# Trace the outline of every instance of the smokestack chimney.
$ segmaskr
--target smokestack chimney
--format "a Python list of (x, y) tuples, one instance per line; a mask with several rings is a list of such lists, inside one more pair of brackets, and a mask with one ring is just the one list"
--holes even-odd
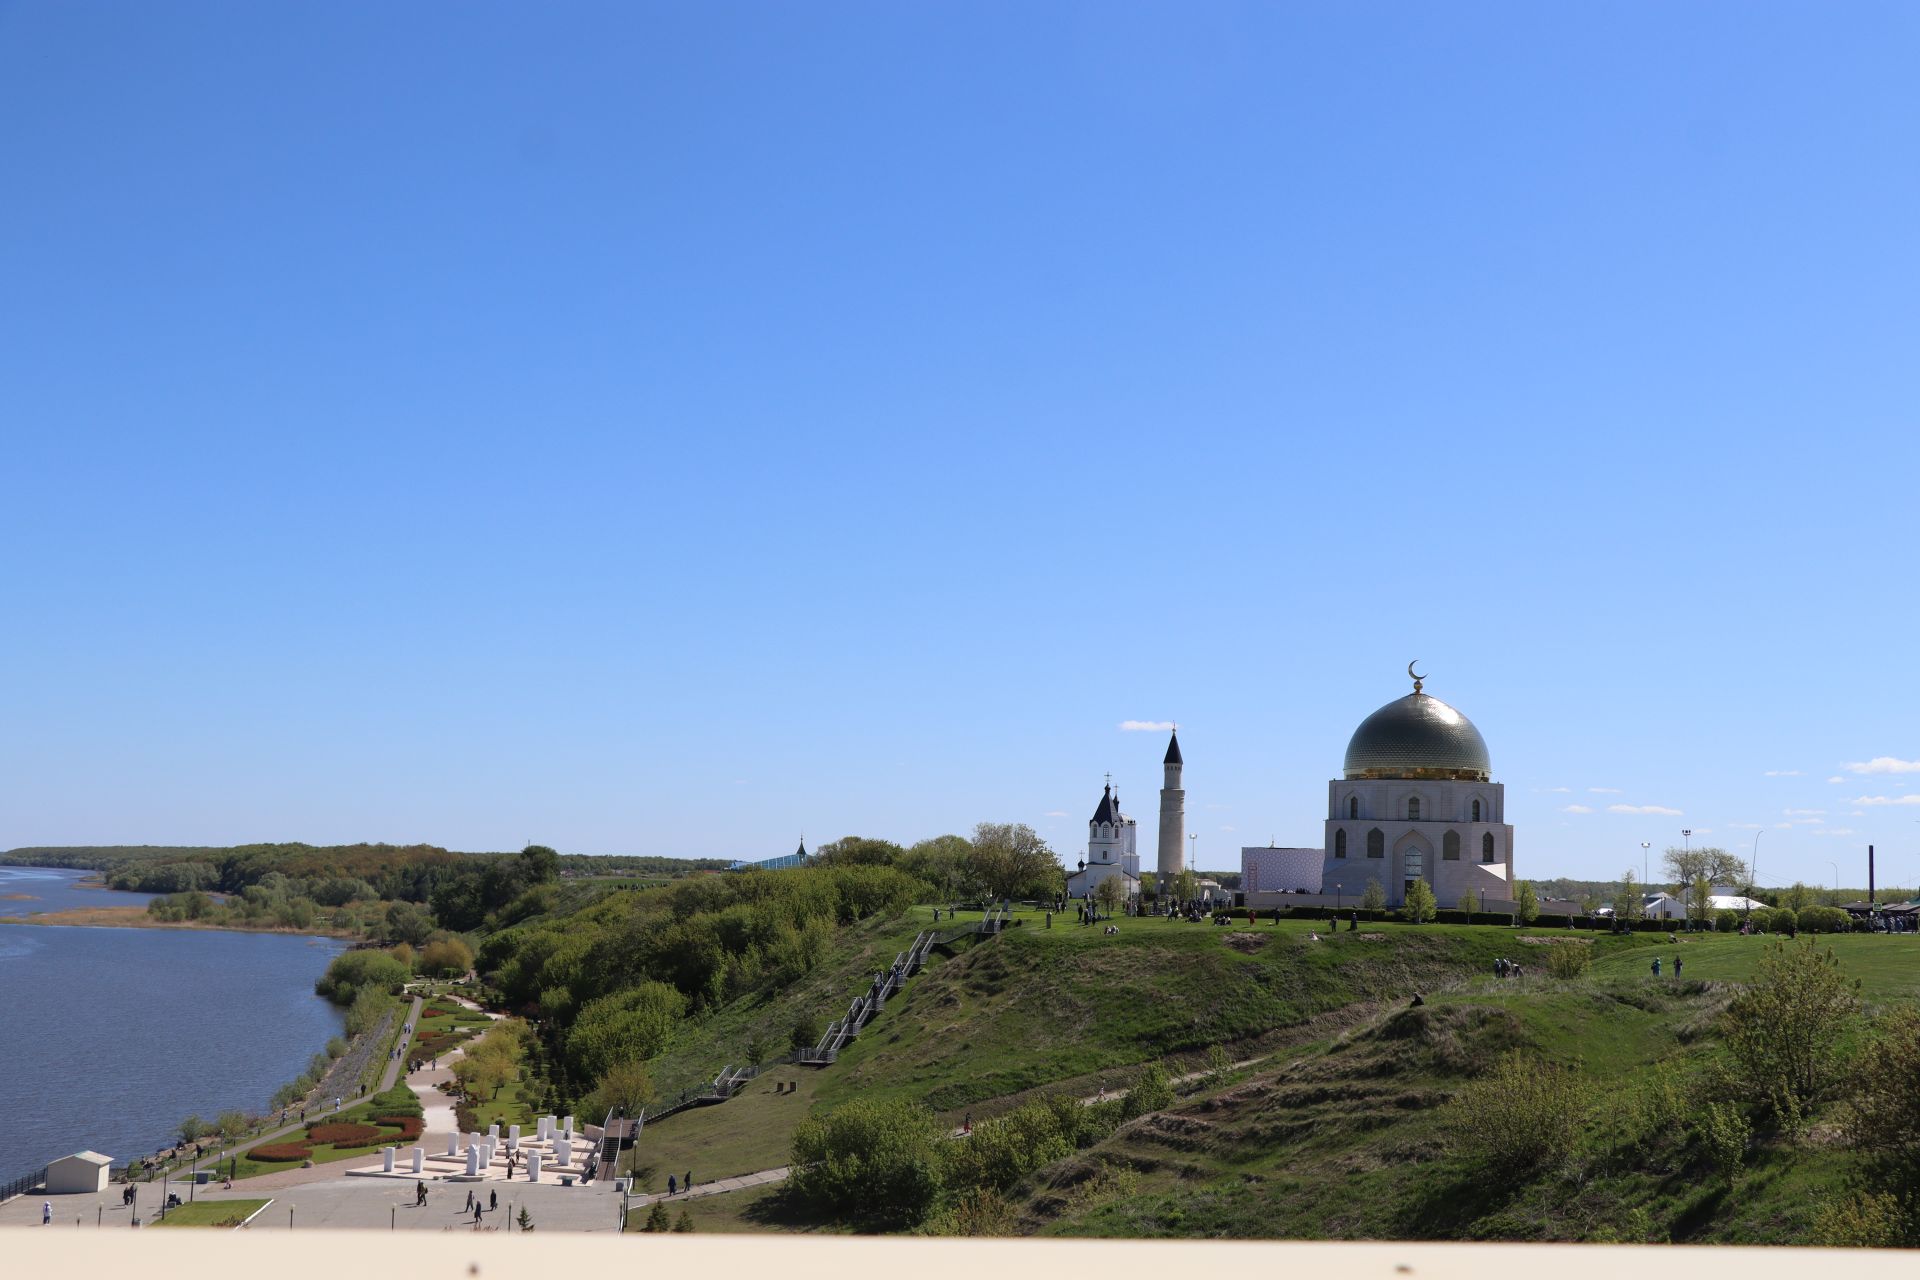
[(1868, 851), (1869, 858), (1868, 875), (1868, 883), (1869, 887), (1868, 902), (1870, 907), (1875, 904), (1875, 879), (1874, 856), (1874, 846), (1870, 844)]

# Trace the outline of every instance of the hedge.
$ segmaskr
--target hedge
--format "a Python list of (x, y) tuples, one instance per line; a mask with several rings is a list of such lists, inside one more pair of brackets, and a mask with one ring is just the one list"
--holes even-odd
[(376, 1124), (391, 1126), (397, 1126), (400, 1130), (399, 1137), (403, 1140), (411, 1140), (419, 1138), (425, 1129), (422, 1117), (403, 1115), (389, 1115), (374, 1118)]
[(268, 1144), (253, 1148), (246, 1153), (248, 1158), (262, 1162), (283, 1162), (304, 1161), (311, 1158), (312, 1151), (306, 1144), (295, 1142)]

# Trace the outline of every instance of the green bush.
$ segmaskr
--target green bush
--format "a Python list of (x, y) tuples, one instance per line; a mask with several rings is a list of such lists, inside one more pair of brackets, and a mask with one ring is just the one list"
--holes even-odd
[(1164, 1109), (1173, 1103), (1174, 1097), (1169, 1077), (1163, 1065), (1157, 1061), (1149, 1061), (1138, 1067), (1128, 1086), (1121, 1108), (1124, 1119)]
[(1846, 979), (1832, 951), (1810, 943), (1769, 942), (1756, 978), (1728, 1005), (1724, 1042), (1733, 1064), (1732, 1077), (1746, 1103), (1789, 1119), (1836, 1084), (1843, 1068), (1842, 1042), (1858, 1011), (1858, 981)]
[(1069, 1121), (1055, 1105), (1042, 1101), (1028, 1104), (1004, 1116), (977, 1124), (968, 1139), (942, 1144), (947, 1157), (944, 1182), (954, 1192), (972, 1189), (1006, 1191), (1035, 1169), (1071, 1154), (1076, 1147), (1077, 1127), (1067, 1128)]
[(1448, 1124), (1460, 1149), (1488, 1172), (1499, 1177), (1518, 1177), (1564, 1157), (1583, 1130), (1593, 1101), (1579, 1070), (1527, 1053), (1516, 1051), (1504, 1055), (1490, 1072), (1461, 1089), (1452, 1106)]
[(853, 1101), (824, 1116), (807, 1117), (797, 1128), (792, 1139), (790, 1190), (801, 1200), (838, 1217), (875, 1225), (915, 1225), (933, 1209), (942, 1192), (942, 1159), (939, 1124), (928, 1110), (905, 1101)]
[(1743, 913), (1732, 909), (1723, 909), (1716, 914), (1714, 924), (1716, 931), (1723, 933), (1732, 933), (1737, 932), (1743, 919)]
[(1571, 979), (1583, 976), (1590, 969), (1592, 954), (1591, 946), (1584, 942), (1551, 945), (1546, 948), (1546, 966), (1549, 974), (1556, 978)]
[[(1788, 935), (1797, 928), (1797, 916), (1794, 910), (1782, 907), (1770, 910), (1764, 913), (1766, 931), (1773, 934)], [(1755, 913), (1757, 918), (1763, 913)]]
[(1797, 914), (1797, 924), (1800, 932), (1817, 933), (1829, 933), (1844, 932), (1851, 929), (1852, 920), (1848, 913), (1838, 908), (1822, 906), (1810, 906), (1801, 909)]

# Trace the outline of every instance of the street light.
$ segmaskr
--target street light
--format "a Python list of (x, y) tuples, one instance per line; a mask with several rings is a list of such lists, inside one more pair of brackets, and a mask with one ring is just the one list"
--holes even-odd
[(1834, 872), (1834, 889), (1835, 905), (1838, 906), (1839, 892), (1839, 875), (1837, 864), (1829, 859), (1829, 864)]
[(1692, 833), (1691, 829), (1683, 829), (1683, 839), (1685, 843), (1685, 851), (1690, 852), (1690, 838)]
[(1649, 864), (1648, 860), (1650, 848), (1650, 842), (1641, 842), (1640, 846), (1643, 851), (1643, 887), (1647, 884), (1650, 878)]

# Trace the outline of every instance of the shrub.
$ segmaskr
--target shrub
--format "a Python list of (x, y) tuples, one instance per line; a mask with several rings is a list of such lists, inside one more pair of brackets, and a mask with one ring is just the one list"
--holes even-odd
[(1797, 914), (1797, 924), (1800, 931), (1812, 933), (1824, 932), (1830, 933), (1847, 931), (1851, 926), (1851, 917), (1844, 911), (1834, 907), (1810, 906), (1801, 909)]
[(1160, 1110), (1172, 1105), (1174, 1097), (1166, 1069), (1156, 1060), (1144, 1064), (1138, 1069), (1128, 1087), (1121, 1110), (1124, 1118), (1130, 1118)]
[(1846, 1130), (1854, 1146), (1865, 1154), (1870, 1174), (1885, 1189), (1918, 1203), (1920, 1187), (1920, 1013), (1905, 1007), (1887, 1015), (1864, 1050), (1855, 1078), (1855, 1091)]
[(246, 1153), (248, 1158), (261, 1162), (272, 1163), (302, 1161), (311, 1158), (312, 1153), (310, 1148), (304, 1144), (296, 1142), (268, 1144), (253, 1148)]
[(393, 1088), (375, 1095), (370, 1101), (372, 1110), (377, 1114), (390, 1117), (407, 1116), (420, 1116), (423, 1110), (418, 1097), (404, 1084), (398, 1084)]
[(1009, 1190), (1030, 1171), (1071, 1154), (1075, 1147), (1074, 1134), (1062, 1131), (1061, 1117), (1048, 1102), (1032, 1102), (1002, 1117), (980, 1122), (966, 1140), (942, 1144), (946, 1156), (945, 1183), (951, 1189)]
[(1432, 890), (1423, 879), (1416, 879), (1406, 892), (1405, 910), (1408, 920), (1417, 924), (1432, 922), (1437, 910), (1437, 901)]
[(1583, 976), (1589, 969), (1591, 962), (1591, 947), (1583, 943), (1575, 944), (1556, 944), (1547, 947), (1546, 966), (1553, 978), (1572, 979)]
[(692, 1233), (694, 1229), (689, 1210), (683, 1205), (680, 1214), (674, 1224), (672, 1231), (676, 1233)]
[(1858, 1012), (1857, 981), (1845, 978), (1832, 952), (1809, 943), (1769, 943), (1756, 980), (1731, 1001), (1726, 1016), (1726, 1046), (1733, 1061), (1733, 1077), (1744, 1101), (1791, 1119), (1804, 1103), (1814, 1100), (1837, 1081), (1841, 1065), (1841, 1036)]
[(924, 1219), (941, 1194), (940, 1125), (927, 1109), (904, 1101), (860, 1101), (851, 1102), (823, 1116), (809, 1117), (801, 1122), (792, 1139), (790, 1189), (799, 1199), (834, 1214), (883, 1224), (912, 1225)]
[(1491, 1072), (1462, 1089), (1452, 1106), (1450, 1122), (1457, 1143), (1469, 1157), (1497, 1176), (1519, 1176), (1565, 1156), (1584, 1127), (1592, 1099), (1578, 1070), (1516, 1050), (1503, 1056)]
[(308, 1129), (308, 1140), (313, 1143), (348, 1147), (367, 1145), (379, 1139), (383, 1135), (376, 1125), (347, 1122), (328, 1122), (310, 1125)]
[(817, 1016), (804, 1012), (796, 1020), (790, 1032), (789, 1041), (792, 1048), (797, 1049), (811, 1048), (819, 1042), (825, 1030)]
[(472, 950), (462, 939), (451, 937), (427, 943), (420, 951), (417, 962), (421, 972), (432, 976), (444, 976), (453, 977), (463, 975), (472, 968), (474, 959)]
[(1770, 910), (1764, 913), (1766, 917), (1765, 928), (1770, 933), (1785, 935), (1791, 933), (1798, 923), (1795, 911), (1784, 907)]
[(1743, 918), (1743, 912), (1730, 909), (1723, 909), (1716, 913), (1714, 921), (1714, 926), (1717, 932), (1730, 933), (1737, 932)]
[(1703, 1110), (1698, 1127), (1702, 1138), (1716, 1164), (1731, 1184), (1737, 1178), (1751, 1135), (1751, 1126), (1737, 1104), (1716, 1102), (1708, 1104)]

